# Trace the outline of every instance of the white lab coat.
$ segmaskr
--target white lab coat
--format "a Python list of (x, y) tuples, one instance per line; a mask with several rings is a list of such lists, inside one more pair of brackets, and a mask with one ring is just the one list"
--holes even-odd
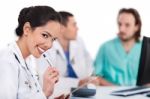
[[(72, 66), (78, 78), (81, 79), (83, 78), (91, 75), (93, 71), (93, 65), (92, 60), (84, 45), (83, 41), (79, 38), (77, 38), (77, 39), (70, 42), (70, 49), (69, 47), (70, 55), (70, 60), (72, 64)], [(53, 47), (50, 49), (45, 53), (47, 57), (51, 60), (54, 66), (58, 69), (60, 74), (62, 77), (66, 77), (67, 75), (67, 60), (63, 50), (59, 42), (57, 41), (56, 41), (53, 43)], [(40, 74), (43, 74), (43, 70), (44, 72), (45, 70), (49, 65), (47, 61), (42, 57), (38, 59), (37, 58), (37, 63), (39, 67), (38, 67), (39, 69), (38, 70)]]
[(33, 74), (31, 68), (27, 65), (26, 67), (25, 61), (23, 58), (20, 50), (16, 43), (17, 42), (10, 44), (7, 48), (0, 51), (0, 87), (0, 99), (46, 99), (46, 98), (43, 92), (41, 87), (40, 86), (38, 81), (34, 75)]

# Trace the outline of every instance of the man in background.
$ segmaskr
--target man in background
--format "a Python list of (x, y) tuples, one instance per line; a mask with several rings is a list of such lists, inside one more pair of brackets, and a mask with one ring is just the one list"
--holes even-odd
[[(138, 69), (139, 67), (139, 63), (141, 48), (141, 43), (140, 39), (141, 29), (142, 24), (141, 21), (140, 16), (136, 9), (130, 8), (129, 9), (123, 8), (124, 9), (120, 9), (117, 19), (119, 32), (118, 31), (117, 37), (109, 41), (108, 41), (102, 45), (97, 54), (94, 65), (95, 67), (95, 74), (98, 76), (94, 77), (91, 77), (91, 79), (94, 79), (91, 82), (97, 85), (107, 86), (116, 85), (126, 85), (124, 86), (136, 85)], [(81, 81), (80, 84), (82, 84), (88, 81), (88, 79), (85, 79)]]
[[(93, 63), (91, 58), (88, 52), (85, 47), (84, 43), (83, 43), (82, 39), (77, 36), (78, 29), (76, 21), (73, 15), (69, 12), (64, 11), (60, 11), (59, 14), (61, 15), (62, 19), (60, 32), (61, 32), (59, 37), (58, 37), (57, 41), (54, 42), (53, 45), (52, 49), (48, 50), (45, 54), (47, 55), (47, 58), (51, 59), (53, 63), (53, 64), (59, 71), (61, 77), (77, 79), (79, 80), (89, 76), (92, 74), (93, 70)], [(40, 66), (38, 70), (38, 72), (44, 71), (44, 69), (48, 66), (49, 66), (43, 57), (42, 56), (39, 60), (38, 58), (38, 66)], [(42, 73), (41, 74), (42, 76)]]

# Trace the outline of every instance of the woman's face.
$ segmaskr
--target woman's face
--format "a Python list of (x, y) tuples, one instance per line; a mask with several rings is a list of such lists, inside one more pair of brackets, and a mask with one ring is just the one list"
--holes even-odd
[(53, 21), (49, 21), (46, 25), (38, 27), (37, 27), (34, 29), (32, 29), (26, 33), (26, 39), (27, 37), (26, 41), (27, 40), (26, 42), (28, 43), (26, 43), (28, 51), (29, 51), (29, 54), (31, 54), (37, 58), (39, 58), (43, 52), (44, 53), (47, 50), (52, 47), (52, 44), (55, 38), (56, 39), (58, 37), (60, 30), (60, 24), (57, 22)]

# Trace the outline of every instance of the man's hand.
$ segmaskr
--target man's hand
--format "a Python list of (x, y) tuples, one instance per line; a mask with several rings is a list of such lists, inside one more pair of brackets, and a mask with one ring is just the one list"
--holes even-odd
[(81, 85), (88, 83), (86, 84), (91, 83), (97, 86), (111, 86), (115, 85), (107, 81), (103, 78), (98, 76), (90, 76), (92, 77), (88, 77), (80, 80), (79, 82), (79, 86), (83, 86)]

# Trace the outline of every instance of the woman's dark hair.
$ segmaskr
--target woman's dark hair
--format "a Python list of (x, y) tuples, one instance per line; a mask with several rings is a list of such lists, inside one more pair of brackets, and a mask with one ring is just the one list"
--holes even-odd
[(61, 18), (61, 24), (65, 26), (67, 26), (68, 20), (69, 22), (69, 17), (73, 17), (73, 14), (69, 12), (63, 11), (59, 11), (61, 12), (57, 12), (60, 14)]
[(61, 19), (59, 13), (58, 13), (52, 8), (48, 6), (30, 6), (32, 7), (23, 8), (20, 12), (18, 19), (18, 26), (15, 31), (16, 31), (16, 35), (18, 36), (22, 36), (23, 34), (23, 27), (26, 22), (29, 22), (31, 26), (33, 29), (37, 27), (45, 25), (48, 21), (55, 21), (60, 23), (61, 21)]
[(135, 25), (138, 25), (139, 28), (138, 29), (135, 33), (135, 37), (136, 41), (139, 41), (139, 39), (141, 35), (141, 30), (142, 24), (140, 16), (137, 10), (132, 8), (127, 8), (129, 9), (123, 8), (121, 9), (120, 10), (118, 16), (123, 13), (127, 13), (132, 14), (135, 19)]

